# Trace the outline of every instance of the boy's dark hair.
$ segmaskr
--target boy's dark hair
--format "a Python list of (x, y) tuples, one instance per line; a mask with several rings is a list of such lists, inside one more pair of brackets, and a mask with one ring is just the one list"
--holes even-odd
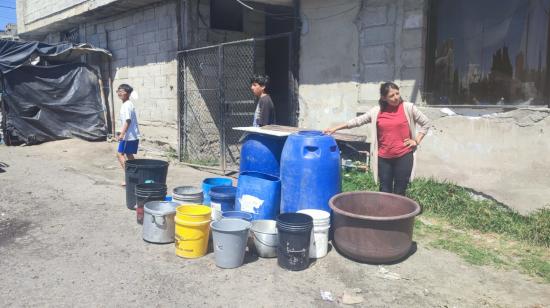
[(126, 84), (121, 84), (120, 86), (119, 84), (118, 90), (122, 89), (123, 90), (127, 93), (130, 94), (132, 93), (133, 89), (130, 85)]
[(256, 83), (261, 86), (265, 87), (265, 91), (267, 92), (269, 85), (270, 79), (268, 75), (256, 75), (251, 78), (251, 82), (249, 83)]

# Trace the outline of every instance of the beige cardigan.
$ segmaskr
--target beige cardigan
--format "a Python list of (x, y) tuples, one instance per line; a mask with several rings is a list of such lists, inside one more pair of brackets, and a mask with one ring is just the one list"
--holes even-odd
[[(378, 151), (377, 128), (377, 118), (381, 108), (377, 106), (368, 111), (368, 112), (347, 122), (347, 127), (352, 128), (360, 126), (365, 124), (372, 123), (370, 131), (370, 135), (372, 139), (370, 149), (370, 163), (374, 178), (376, 183), (378, 183)], [(418, 132), (426, 135), (430, 126), (430, 121), (423, 113), (419, 111), (413, 103), (407, 102), (403, 102), (405, 114), (408, 122), (411, 136), (412, 139), (416, 138), (416, 124), (420, 125), (420, 130)], [(413, 168), (411, 174), (411, 181), (414, 177), (416, 159), (413, 160)]]

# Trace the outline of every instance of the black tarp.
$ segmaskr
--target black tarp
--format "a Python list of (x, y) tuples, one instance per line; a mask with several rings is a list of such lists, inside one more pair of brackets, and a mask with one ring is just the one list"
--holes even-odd
[(0, 40), (0, 73), (5, 74), (19, 67), (30, 63), (33, 58), (37, 56), (47, 59), (51, 63), (65, 63), (75, 61), (82, 55), (92, 53), (101, 53), (110, 57), (111, 55), (107, 50), (96, 48), (89, 44), (81, 44), (63, 43), (52, 45), (34, 41), (32, 42), (22, 42), (16, 41)]
[(3, 115), (5, 128), (4, 137), (6, 144), (13, 145), (24, 143), (30, 145), (50, 141), (76, 137), (87, 140), (105, 140), (107, 135), (104, 111), (101, 100), (97, 73), (93, 69), (82, 63), (72, 63), (45, 67), (37, 66), (23, 66), (4, 75)]
[[(36, 42), (13, 42), (0, 40), (0, 69), (3, 87), (2, 100), (4, 142), (9, 145), (15, 145), (24, 143), (29, 145), (50, 141), (75, 137), (91, 141), (106, 140), (107, 132), (105, 113), (105, 107), (101, 98), (99, 84), (99, 73), (86, 64), (72, 61), (79, 60), (81, 55), (92, 52), (101, 52), (110, 56), (107, 51), (84, 45), (75, 46), (71, 44), (50, 45)], [(63, 64), (43, 66), (30, 65), (30, 60), (36, 56), (45, 57), (49, 63), (73, 62)]]

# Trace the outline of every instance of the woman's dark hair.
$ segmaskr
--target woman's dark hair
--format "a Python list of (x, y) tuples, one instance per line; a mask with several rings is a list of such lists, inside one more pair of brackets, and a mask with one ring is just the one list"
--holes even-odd
[(268, 75), (256, 75), (252, 77), (250, 83), (256, 83), (261, 86), (265, 87), (264, 91), (267, 92), (269, 88), (270, 79)]
[(133, 89), (130, 85), (126, 84), (121, 84), (120, 86), (119, 84), (118, 90), (122, 89), (123, 90), (130, 95), (132, 93)]
[(391, 82), (385, 82), (380, 85), (380, 97), (379, 101), (380, 109), (382, 110), (386, 107), (388, 103), (384, 100), (383, 101), (383, 97), (387, 96), (390, 90), (390, 89), (399, 90), (399, 88), (395, 83)]

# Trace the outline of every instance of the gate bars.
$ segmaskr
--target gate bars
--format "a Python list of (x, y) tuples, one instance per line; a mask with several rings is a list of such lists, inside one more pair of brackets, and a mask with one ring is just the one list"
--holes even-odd
[(265, 37), (243, 40), (199, 48), (185, 50), (178, 53), (178, 118), (179, 160), (185, 164), (201, 167), (221, 170), (225, 175), (227, 171), (238, 171), (240, 152), (240, 142), (244, 132), (234, 131), (231, 127), (251, 126), (256, 106), (255, 98), (250, 90), (250, 79), (254, 74), (265, 74), (265, 42), (269, 40), (283, 39), (288, 41), (289, 51), (289, 87), (289, 100), (293, 105), (295, 100), (294, 83), (290, 67), (291, 59), (291, 33), (287, 33)]

